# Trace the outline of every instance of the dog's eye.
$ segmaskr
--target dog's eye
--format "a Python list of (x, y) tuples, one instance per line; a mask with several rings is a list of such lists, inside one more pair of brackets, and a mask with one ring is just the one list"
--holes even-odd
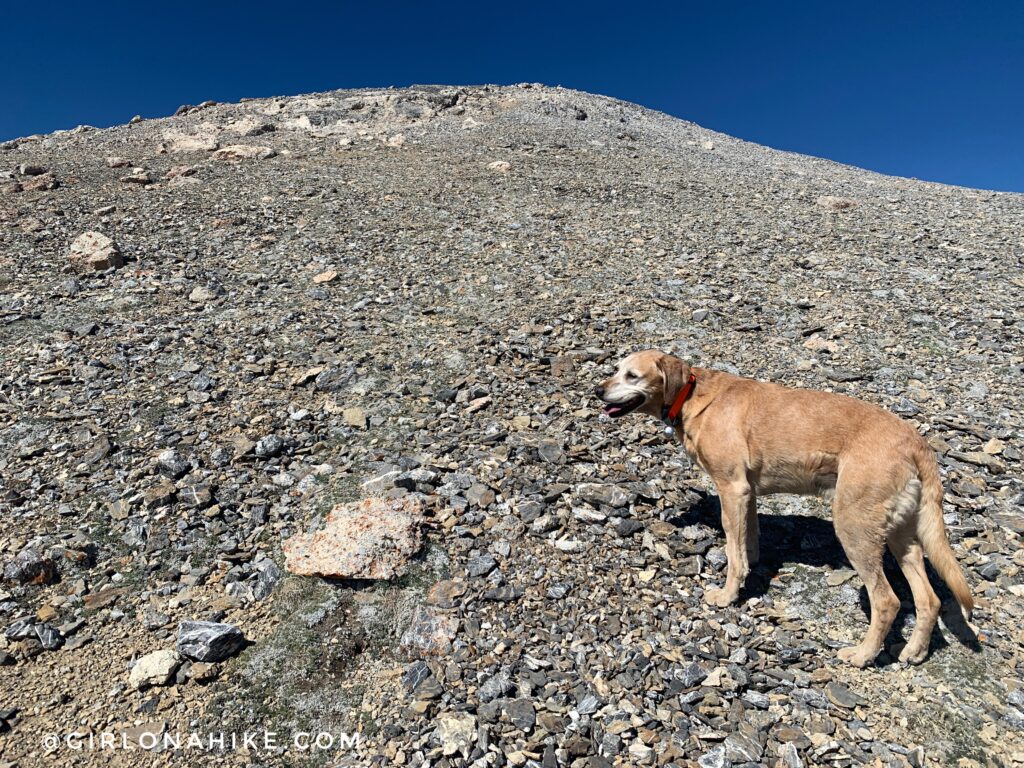
[(636, 373), (632, 371), (628, 371), (626, 374), (626, 378), (632, 380), (638, 379), (639, 375)]

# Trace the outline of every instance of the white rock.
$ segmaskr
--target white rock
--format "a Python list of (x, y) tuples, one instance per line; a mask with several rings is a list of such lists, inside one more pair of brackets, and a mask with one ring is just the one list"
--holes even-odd
[(560, 551), (568, 553), (576, 553), (581, 552), (586, 548), (580, 540), (576, 539), (563, 538), (554, 542), (554, 546)]
[(189, 300), (195, 303), (206, 303), (215, 299), (220, 295), (219, 292), (212, 288), (207, 286), (198, 286), (189, 293)]
[(129, 677), (129, 683), (137, 689), (142, 689), (147, 687), (167, 684), (177, 670), (181, 663), (181, 658), (175, 650), (165, 649), (152, 652), (140, 658), (131, 670)]
[(252, 159), (266, 159), (274, 156), (277, 152), (270, 147), (254, 145), (230, 145), (214, 151), (214, 159), (229, 161), (234, 161)]
[(463, 757), (468, 757), (476, 738), (476, 718), (470, 713), (457, 714), (439, 717), (436, 733), (441, 743), (443, 755), (449, 756), (461, 751)]
[(630, 758), (635, 761), (642, 763), (647, 763), (652, 760), (654, 752), (650, 747), (640, 742), (635, 742), (629, 746), (628, 751)]
[(574, 517), (584, 522), (593, 523), (600, 523), (607, 520), (607, 515), (596, 510), (586, 507), (573, 507), (572, 512)]
[(394, 487), (395, 481), (402, 473), (398, 470), (392, 470), (367, 480), (362, 483), (361, 488), (364, 494), (371, 495), (379, 495)]
[(200, 152), (213, 151), (217, 149), (219, 145), (216, 139), (209, 135), (183, 135), (171, 134), (166, 137), (169, 141), (169, 150), (172, 152)]

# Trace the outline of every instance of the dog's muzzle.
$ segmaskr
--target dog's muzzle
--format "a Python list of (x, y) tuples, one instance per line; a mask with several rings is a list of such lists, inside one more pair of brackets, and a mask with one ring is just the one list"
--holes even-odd
[(642, 394), (638, 394), (627, 400), (619, 402), (610, 402), (605, 400), (603, 396), (599, 395), (605, 403), (603, 413), (613, 418), (618, 418), (624, 416), (640, 407), (647, 398)]

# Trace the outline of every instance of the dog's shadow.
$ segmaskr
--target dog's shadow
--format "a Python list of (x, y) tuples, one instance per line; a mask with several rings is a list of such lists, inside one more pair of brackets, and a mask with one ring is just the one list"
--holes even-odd
[[(760, 535), (760, 562), (753, 567), (741, 595), (741, 599), (765, 595), (783, 566), (798, 564), (836, 569), (852, 567), (834, 531), (831, 520), (809, 515), (789, 515), (767, 514), (762, 503), (758, 516)], [(926, 560), (926, 567), (930, 583), (942, 602), (940, 621), (963, 645), (975, 652), (981, 652), (981, 643), (965, 620), (952, 593)], [(910, 587), (894, 558), (886, 551), (884, 562), (885, 574), (901, 602), (901, 608), (886, 639), (886, 648), (904, 643), (911, 633), (908, 624), (911, 613), (915, 610)], [(719, 497), (701, 492), (701, 501), (672, 522), (680, 526), (703, 523), (716, 528), (724, 540)], [(870, 606), (866, 588), (855, 575), (854, 582), (859, 588), (859, 604), (867, 622), (870, 617)], [(929, 653), (950, 645), (936, 625), (931, 637)]]

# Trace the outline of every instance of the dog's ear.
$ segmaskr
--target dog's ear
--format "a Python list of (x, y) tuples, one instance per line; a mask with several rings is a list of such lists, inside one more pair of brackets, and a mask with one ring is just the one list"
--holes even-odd
[(689, 375), (689, 367), (679, 358), (666, 354), (662, 354), (657, 358), (656, 365), (662, 375), (664, 384), (663, 393), (663, 402), (667, 404), (673, 401), (682, 388)]

